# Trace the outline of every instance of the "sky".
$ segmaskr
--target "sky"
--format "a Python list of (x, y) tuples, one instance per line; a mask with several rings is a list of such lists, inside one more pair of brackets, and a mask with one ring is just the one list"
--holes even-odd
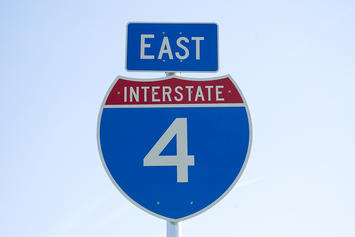
[(129, 202), (112, 184), (101, 163), (96, 140), (96, 126), (100, 106), (106, 92), (117, 75), (138, 78), (157, 78), (165, 75), (161, 72), (126, 72), (125, 67), (126, 27), (128, 22), (216, 22), (219, 26), (219, 71), (215, 73), (181, 73), (184, 77), (207, 78), (229, 74), (235, 79), (247, 100), (253, 125), (253, 144), (248, 163), (240, 180), (228, 195), (208, 211), (181, 223), (183, 236), (291, 236), (355, 236), (355, 147), (355, 92), (355, 1), (277, 1), (211, 1), (207, 0), (155, 1), (0, 1), (0, 100), (1, 106), (0, 129), (0, 236), (29, 237), (166, 236), (166, 222), (141, 210)]

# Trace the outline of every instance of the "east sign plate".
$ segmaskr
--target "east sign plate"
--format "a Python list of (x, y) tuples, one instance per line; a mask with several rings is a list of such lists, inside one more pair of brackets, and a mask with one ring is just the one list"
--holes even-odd
[(127, 27), (126, 70), (143, 71), (162, 71), (166, 72), (187, 71), (218, 71), (218, 29), (217, 24), (213, 23), (129, 23)]
[(102, 160), (107, 172), (118, 189), (134, 204), (152, 214), (170, 221), (178, 221), (186, 219), (204, 211), (215, 204), (229, 192), (240, 176), (246, 164), (251, 144), (251, 123), (247, 105), (240, 91), (231, 77), (228, 75), (217, 78), (203, 79), (196, 79), (173, 76), (158, 79), (144, 80), (121, 77), (117, 78), (107, 93), (100, 111), (98, 123), (98, 145)]

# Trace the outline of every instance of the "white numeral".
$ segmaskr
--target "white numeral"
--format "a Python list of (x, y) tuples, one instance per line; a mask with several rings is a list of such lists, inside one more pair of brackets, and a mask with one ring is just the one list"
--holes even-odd
[[(143, 161), (144, 166), (177, 166), (177, 182), (188, 182), (188, 166), (194, 166), (194, 155), (188, 155), (187, 140), (187, 118), (176, 118), (173, 122), (160, 138), (149, 152), (145, 157)], [(177, 155), (161, 156), (160, 154), (173, 138), (176, 134)]]

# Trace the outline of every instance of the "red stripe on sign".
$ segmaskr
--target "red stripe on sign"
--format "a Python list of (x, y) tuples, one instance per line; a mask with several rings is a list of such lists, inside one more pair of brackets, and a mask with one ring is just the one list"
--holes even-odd
[(112, 89), (106, 101), (105, 105), (145, 104), (201, 104), (236, 103), (244, 103), (236, 87), (229, 77), (220, 79), (201, 81), (197, 81), (174, 78), (156, 81), (133, 81), (125, 79), (119, 79)]

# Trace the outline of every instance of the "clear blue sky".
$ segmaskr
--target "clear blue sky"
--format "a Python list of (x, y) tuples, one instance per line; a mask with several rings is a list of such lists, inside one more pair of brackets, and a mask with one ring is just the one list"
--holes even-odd
[(131, 1), (0, 1), (0, 96), (1, 100), (0, 135), (0, 236), (28, 237), (165, 236), (165, 222), (138, 209), (121, 195), (108, 178), (102, 166), (96, 144), (96, 125), (99, 108), (106, 91), (117, 75), (142, 78), (163, 77), (162, 73), (136, 73), (124, 71), (126, 24), (131, 21), (164, 22), (215, 22), (219, 24), (220, 68), (219, 73), (181, 74), (192, 77), (213, 77), (225, 74), (231, 74), (247, 98), (253, 122), (253, 147), (248, 165), (238, 185), (218, 204), (206, 212), (183, 223), (183, 237), (202, 236), (290, 236), (355, 237), (355, 147), (355, 29), (355, 1), (186, 1)]

